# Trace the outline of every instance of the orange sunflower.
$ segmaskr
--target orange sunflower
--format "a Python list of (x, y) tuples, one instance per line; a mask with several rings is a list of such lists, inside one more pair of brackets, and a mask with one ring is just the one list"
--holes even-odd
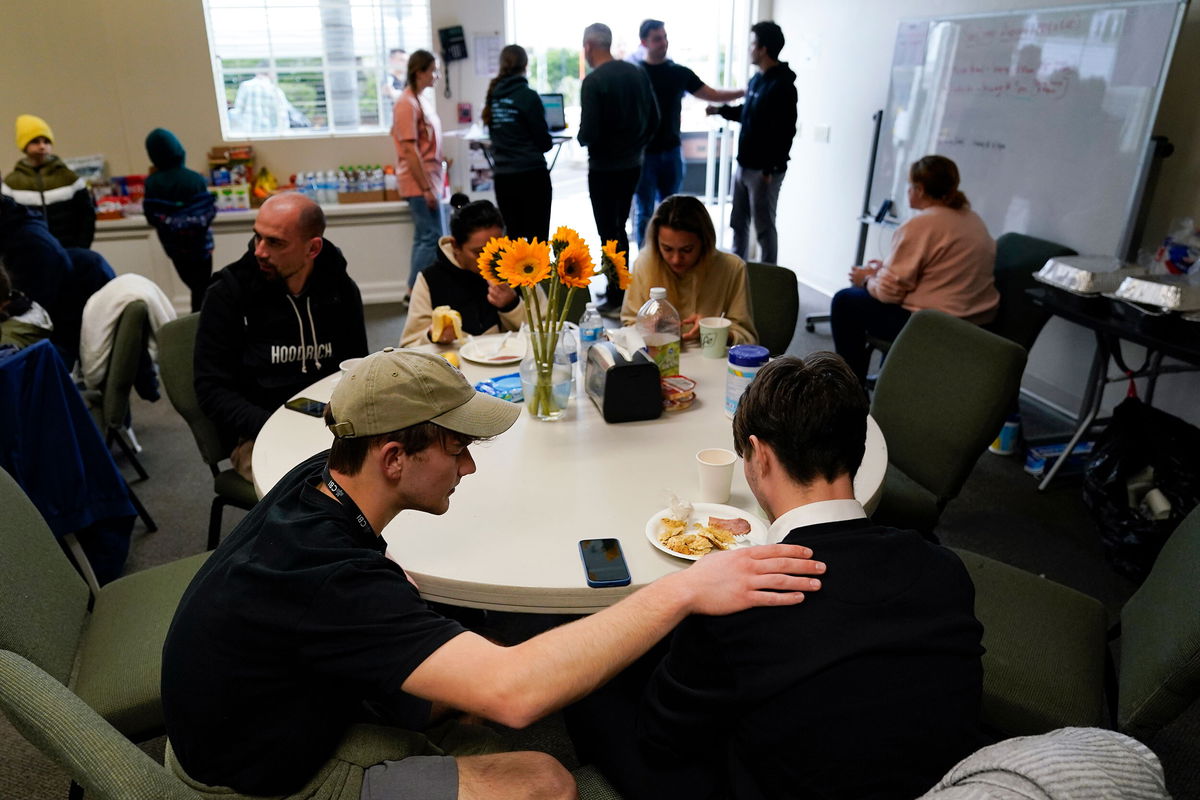
[(625, 251), (617, 251), (617, 240), (608, 240), (601, 249), (602, 255), (602, 264), (606, 270), (610, 269), (617, 274), (619, 288), (624, 291), (632, 280), (626, 265)]
[(489, 283), (496, 284), (502, 282), (497, 273), (497, 268), (501, 257), (511, 246), (512, 242), (506, 237), (495, 237), (490, 239), (481, 252), (477, 260), (477, 265), (481, 274)]
[(550, 275), (550, 248), (547, 242), (539, 242), (535, 239), (531, 242), (521, 239), (511, 241), (497, 263), (496, 272), (499, 278), (513, 287), (533, 287)]
[(573, 229), (566, 226), (560, 226), (555, 232), (551, 240), (551, 244), (553, 252), (556, 257), (560, 255), (562, 251), (574, 245), (583, 245), (583, 241), (577, 232)]
[(577, 241), (564, 248), (558, 257), (557, 266), (557, 273), (562, 284), (569, 287), (584, 288), (589, 285), (591, 277), (594, 273), (594, 266), (588, 249), (582, 241)]

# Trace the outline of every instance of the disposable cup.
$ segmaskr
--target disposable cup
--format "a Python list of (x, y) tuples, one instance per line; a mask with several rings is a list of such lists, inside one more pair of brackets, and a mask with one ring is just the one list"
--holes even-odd
[(737, 458), (736, 454), (730, 450), (719, 448), (710, 448), (697, 451), (696, 460), (698, 465), (699, 487), (698, 498), (701, 502), (714, 503), (724, 503), (729, 500), (734, 466)]
[(709, 317), (700, 319), (700, 338), (703, 356), (711, 358), (725, 358), (729, 329), (732, 321), (723, 317)]

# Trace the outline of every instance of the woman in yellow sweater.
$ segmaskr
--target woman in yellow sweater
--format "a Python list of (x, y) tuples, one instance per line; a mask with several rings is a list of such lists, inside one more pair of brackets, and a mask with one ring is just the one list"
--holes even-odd
[(716, 235), (708, 211), (698, 199), (690, 196), (674, 195), (664, 200), (657, 208), (647, 230), (645, 245), (634, 264), (631, 283), (626, 293), (621, 313), (622, 324), (629, 325), (636, 321), (637, 312), (649, 297), (650, 287), (666, 287), (668, 299), (681, 315), (681, 333), (684, 341), (699, 339), (699, 320), (704, 317), (725, 315), (732, 323), (729, 333), (730, 344), (757, 343), (757, 333), (752, 320), (745, 262), (738, 256), (716, 250)]
[(831, 325), (836, 352), (842, 356), (864, 382), (868, 367), (867, 335), (889, 340), (896, 338), (913, 311), (933, 308), (978, 324), (992, 321), (1000, 301), (993, 279), (995, 244), (982, 219), (970, 209), (969, 201), (959, 189), (959, 172), (953, 160), (932, 154), (914, 162), (909, 172), (908, 205), (917, 213), (894, 233), (890, 254), (884, 262), (853, 267), (849, 276), (852, 287), (839, 291), (832, 300)]

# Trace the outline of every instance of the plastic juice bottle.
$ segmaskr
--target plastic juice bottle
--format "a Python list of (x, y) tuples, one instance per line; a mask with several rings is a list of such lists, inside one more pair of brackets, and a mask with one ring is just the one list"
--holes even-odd
[(666, 289), (662, 287), (655, 287), (650, 289), (650, 298), (638, 312), (635, 324), (645, 343), (650, 357), (657, 365), (662, 376), (678, 375), (681, 345), (681, 320), (677, 310), (670, 304), (666, 297)]

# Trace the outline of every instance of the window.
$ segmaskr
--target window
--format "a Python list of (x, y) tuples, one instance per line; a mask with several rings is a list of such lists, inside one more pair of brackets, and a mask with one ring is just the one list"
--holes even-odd
[(387, 132), (391, 124), (391, 109), (403, 85), (407, 52), (431, 46), (430, 0), (204, 0), (222, 134), (228, 139), (287, 138)]

